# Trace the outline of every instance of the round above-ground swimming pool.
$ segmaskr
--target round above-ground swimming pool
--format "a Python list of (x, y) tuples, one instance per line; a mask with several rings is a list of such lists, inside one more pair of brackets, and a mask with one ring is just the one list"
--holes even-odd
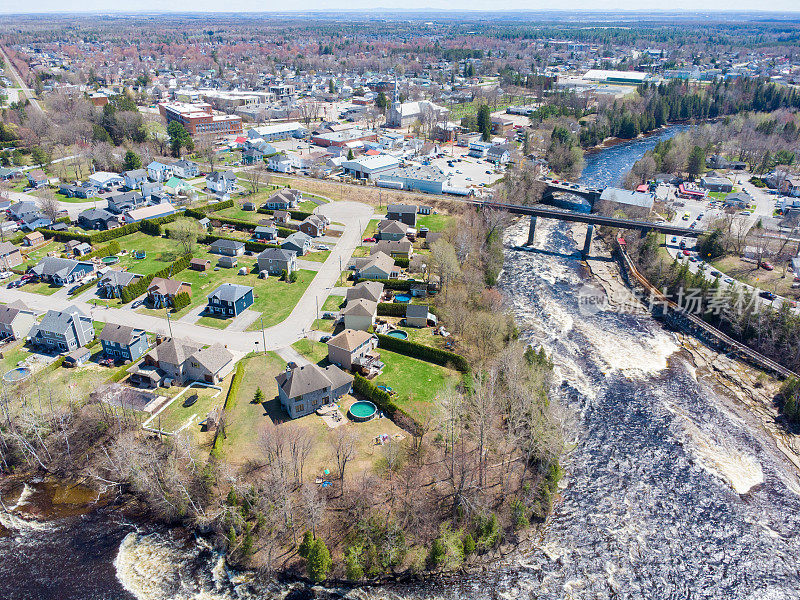
[(394, 296), (394, 301), (400, 303), (407, 303), (411, 301), (411, 296), (406, 294), (400, 294)]
[(403, 340), (407, 340), (408, 338), (408, 333), (405, 331), (397, 329), (389, 331), (386, 335), (388, 336), (397, 338)]
[(356, 401), (350, 408), (348, 412), (350, 416), (354, 421), (361, 422), (367, 421), (373, 418), (377, 412), (377, 408), (374, 403), (367, 401)]
[(3, 380), (7, 382), (17, 382), (23, 380), (28, 377), (31, 373), (31, 369), (27, 367), (18, 367), (7, 372), (3, 376)]
[(115, 256), (111, 255), (113, 256), (107, 256), (102, 258), (101, 261), (103, 264), (110, 265), (116, 264), (120, 260), (119, 257)]

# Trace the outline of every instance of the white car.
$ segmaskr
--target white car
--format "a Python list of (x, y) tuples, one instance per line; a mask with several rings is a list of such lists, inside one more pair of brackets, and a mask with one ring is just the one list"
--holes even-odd
[(327, 245), (317, 245), (316, 248), (321, 251), (325, 251), (330, 250), (330, 247)]
[(4, 280), (9, 278), (13, 276), (13, 273), (10, 271), (0, 271), (0, 280)]

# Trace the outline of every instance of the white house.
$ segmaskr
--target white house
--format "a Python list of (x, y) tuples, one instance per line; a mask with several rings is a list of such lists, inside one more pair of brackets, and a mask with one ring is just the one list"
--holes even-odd
[(236, 174), (232, 171), (227, 171), (223, 172), (219, 171), (214, 171), (206, 177), (206, 185), (208, 189), (219, 194), (225, 194), (233, 191), (236, 184)]
[(159, 182), (167, 181), (171, 177), (173, 176), (174, 172), (172, 165), (168, 165), (157, 161), (152, 161), (147, 167), (148, 176), (152, 181)]
[(116, 173), (108, 172), (104, 172), (100, 171), (93, 174), (88, 177), (88, 180), (99, 188), (108, 190), (113, 186), (118, 186), (125, 183), (125, 179)]
[(143, 169), (137, 169), (124, 172), (123, 174), (125, 185), (128, 188), (132, 190), (138, 190), (141, 184), (148, 181), (148, 172)]
[(290, 173), (292, 169), (292, 160), (284, 154), (276, 154), (268, 158), (268, 166), (269, 170), (282, 173)]

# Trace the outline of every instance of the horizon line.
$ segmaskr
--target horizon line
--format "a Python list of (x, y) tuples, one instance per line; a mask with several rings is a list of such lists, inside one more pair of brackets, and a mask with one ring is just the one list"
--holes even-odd
[(455, 11), (451, 9), (430, 7), (426, 8), (398, 8), (381, 7), (376, 9), (358, 8), (330, 8), (245, 11), (216, 10), (212, 9), (189, 10), (162, 8), (157, 9), (127, 10), (110, 9), (98, 10), (57, 10), (17, 12), (5, 12), (0, 9), (0, 13), (8, 17), (38, 15), (103, 15), (112, 14), (127, 15), (162, 14), (195, 15), (199, 14), (250, 15), (299, 15), (340, 13), (344, 14), (361, 13), (367, 15), (394, 13), (414, 13), (418, 14), (445, 13), (452, 15), (465, 14), (504, 14), (524, 13), (535, 14), (539, 13), (548, 14), (574, 13), (612, 15), (645, 14), (668, 15), (693, 15), (697, 16), (723, 14), (767, 14), (793, 16), (800, 15), (800, 10), (780, 10), (753, 8), (749, 9), (727, 9), (723, 8), (696, 10), (686, 9), (615, 9), (610, 11), (597, 8), (552, 9), (548, 8), (533, 9), (499, 8), (490, 10), (465, 8)]

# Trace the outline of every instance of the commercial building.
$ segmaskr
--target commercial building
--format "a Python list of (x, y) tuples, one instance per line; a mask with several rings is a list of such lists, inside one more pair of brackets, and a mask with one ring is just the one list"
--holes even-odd
[(443, 189), (447, 182), (447, 178), (443, 171), (437, 167), (425, 165), (409, 165), (404, 167), (400, 167), (381, 173), (378, 177), (377, 185), (384, 187), (394, 187), (401, 189), (436, 194), (443, 194)]
[(372, 181), (377, 180), (379, 175), (399, 167), (399, 160), (392, 156), (380, 154), (380, 155), (360, 157), (357, 159), (345, 161), (341, 164), (345, 174), (349, 175), (356, 179), (363, 179)]
[(159, 111), (168, 124), (173, 121), (181, 123), (190, 135), (222, 135), (241, 134), (243, 130), (241, 117), (235, 115), (215, 114), (210, 104), (204, 103), (189, 104), (187, 103), (174, 102), (159, 104)]

